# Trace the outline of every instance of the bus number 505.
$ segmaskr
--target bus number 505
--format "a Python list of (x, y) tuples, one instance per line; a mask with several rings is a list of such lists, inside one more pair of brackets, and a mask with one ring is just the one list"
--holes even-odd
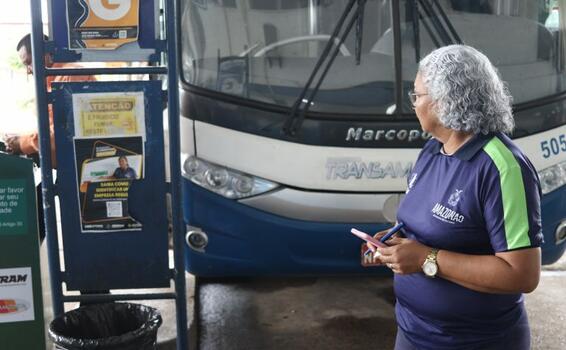
[(543, 158), (548, 158), (552, 155), (557, 155), (561, 152), (566, 152), (566, 136), (563, 134), (558, 137), (554, 137), (549, 140), (541, 141), (541, 149), (543, 153)]

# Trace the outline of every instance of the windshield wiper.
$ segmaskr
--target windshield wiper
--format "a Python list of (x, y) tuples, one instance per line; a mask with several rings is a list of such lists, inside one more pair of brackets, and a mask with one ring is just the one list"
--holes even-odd
[[(356, 50), (356, 63), (359, 64), (361, 53), (361, 45), (363, 25), (363, 17), (366, 0), (350, 0), (341, 15), (324, 49), (306, 83), (292, 107), (290, 115), (285, 121), (283, 125), (283, 130), (286, 135), (294, 136), (300, 128), (314, 98), (337, 55), (341, 46), (350, 32), (354, 24), (357, 23)], [(327, 58), (329, 59), (316, 84), (309, 96), (305, 101), (305, 97), (315, 78)], [(357, 11), (350, 19), (345, 30), (340, 36), (338, 43), (335, 42), (348, 16), (352, 11), (355, 4), (357, 4)], [(333, 45), (335, 45), (335, 49), (329, 54)], [(301, 106), (305, 107), (299, 111)]]
[[(454, 44), (463, 44), (463, 42), (440, 4), (435, 0), (413, 0), (413, 14), (412, 18), (413, 22), (413, 30), (415, 49), (415, 54), (416, 62), (420, 62), (420, 38), (419, 25), (421, 21), (425, 29), (436, 47), (438, 48), (442, 46)], [(423, 11), (433, 24), (434, 31), (425, 19)], [(435, 31), (439, 35), (440, 40), (435, 36)]]
[[(426, 14), (430, 19), (434, 27), (445, 45), (458, 44), (462, 44), (462, 41), (446, 14), (439, 3), (435, 0), (418, 0), (418, 1)], [(422, 13), (419, 14), (423, 20)]]

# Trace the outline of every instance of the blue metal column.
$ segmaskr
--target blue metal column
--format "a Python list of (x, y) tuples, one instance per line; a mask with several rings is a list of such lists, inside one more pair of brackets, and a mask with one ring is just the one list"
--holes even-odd
[(46, 235), (49, 260), (49, 265), (52, 293), (52, 300), (54, 315), (55, 317), (63, 314), (64, 310), (63, 303), (61, 299), (62, 293), (62, 289), (57, 232), (52, 168), (50, 130), (48, 103), (48, 97), (45, 76), (44, 57), (45, 53), (43, 39), (41, 0), (31, 0), (32, 37), (33, 72), (35, 80), (36, 98), (39, 137), (41, 154), (40, 159), (40, 163), (42, 175), (42, 186), (44, 215), (44, 222), (46, 230)]
[(187, 349), (187, 316), (186, 287), (184, 261), (185, 251), (182, 214), (180, 206), (181, 200), (181, 168), (179, 151), (180, 147), (180, 127), (179, 114), (178, 77), (177, 30), (178, 0), (166, 0), (166, 28), (167, 50), (168, 84), (169, 138), (170, 142), (169, 150), (171, 183), (172, 217), (174, 248), (175, 280), (175, 287), (177, 295), (176, 302), (177, 336), (177, 349)]
[[(44, 65), (45, 49), (43, 39), (43, 28), (41, 8), (41, 0), (31, 0), (33, 69), (36, 89), (36, 100), (38, 112), (38, 128), (40, 140), (43, 202), (49, 259), (49, 267), (52, 291), (53, 315), (58, 316), (64, 313), (64, 301), (89, 300), (94, 297), (97, 301), (112, 300), (142, 299), (142, 295), (88, 296), (63, 296), (62, 285), (63, 274), (60, 267), (58, 239), (54, 201), (55, 189), (53, 182), (49, 114), (48, 105), (50, 101), (46, 85), (46, 75), (119, 74), (138, 73), (145, 68), (129, 69), (76, 69), (72, 70), (62, 69), (46, 69)], [(147, 73), (168, 74), (168, 99), (170, 150), (171, 196), (172, 201), (174, 253), (175, 269), (174, 268), (175, 293), (144, 294), (145, 299), (171, 298), (175, 296), (177, 316), (177, 349), (188, 349), (187, 333), (186, 288), (184, 262), (185, 250), (183, 224), (180, 205), (181, 201), (180, 148), (178, 76), (177, 28), (178, 0), (165, 0), (167, 52), (167, 67), (146, 67)]]

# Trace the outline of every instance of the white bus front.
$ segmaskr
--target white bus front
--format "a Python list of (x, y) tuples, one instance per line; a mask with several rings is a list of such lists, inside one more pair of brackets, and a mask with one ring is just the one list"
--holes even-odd
[[(566, 190), (560, 174), (566, 173), (565, 113), (562, 24), (544, 26), (552, 11), (547, 1), (401, 1), (379, 0), (357, 1), (321, 0), (184, 0), (181, 7), (182, 70), (181, 121), (184, 187), (184, 214), (188, 229), (188, 270), (200, 276), (374, 273), (380, 269), (362, 267), (361, 242), (349, 233), (351, 226), (371, 233), (389, 226), (394, 221), (397, 205), (406, 188), (407, 176), (421, 148), (430, 135), (422, 132), (406, 96), (413, 83), (419, 59), (435, 48), (461, 40), (483, 51), (496, 64), (514, 97), (517, 127), (514, 137), (539, 170), (543, 184), (544, 263), (555, 261), (564, 251), (562, 222), (566, 215), (555, 207), (564, 207)], [(309, 87), (308, 81), (329, 40), (337, 55), (325, 73), (321, 70)], [(338, 21), (352, 3), (346, 22), (358, 15), (344, 41), (330, 38)], [(295, 131), (286, 128), (290, 123), (296, 125)]]

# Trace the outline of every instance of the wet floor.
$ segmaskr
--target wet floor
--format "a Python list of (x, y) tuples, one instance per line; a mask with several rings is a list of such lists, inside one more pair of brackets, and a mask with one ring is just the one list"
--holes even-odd
[(201, 350), (235, 349), (282, 349), (389, 349), (393, 347), (396, 326), (394, 318), (394, 300), (391, 277), (377, 278), (305, 278), (277, 280), (263, 279), (241, 279), (221, 282), (207, 281), (200, 282), (199, 337)]

